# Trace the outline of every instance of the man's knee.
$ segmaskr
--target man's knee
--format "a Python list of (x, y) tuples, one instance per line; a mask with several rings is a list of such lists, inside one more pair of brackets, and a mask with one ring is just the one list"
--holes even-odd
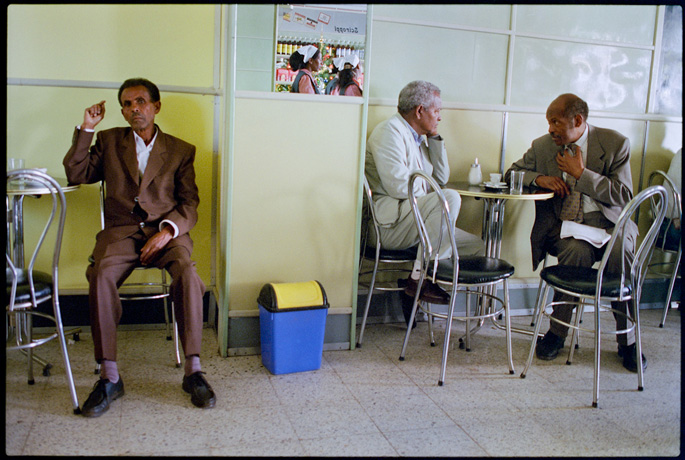
[(448, 203), (449, 209), (450, 214), (455, 221), (459, 213), (461, 205), (461, 197), (456, 190), (447, 189), (443, 189), (443, 193)]
[(594, 247), (588, 243), (574, 238), (566, 238), (562, 240), (562, 245), (557, 256), (559, 264), (578, 266), (591, 266), (595, 263)]

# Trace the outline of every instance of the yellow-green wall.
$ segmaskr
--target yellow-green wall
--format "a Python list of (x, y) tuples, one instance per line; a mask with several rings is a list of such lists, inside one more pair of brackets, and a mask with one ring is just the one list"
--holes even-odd
[[(125, 78), (143, 76), (159, 85), (212, 87), (214, 36), (214, 5), (150, 5), (9, 5), (8, 10), (8, 79), (32, 80), (37, 79), (83, 82), (84, 86), (112, 83), (116, 89), (53, 86), (7, 85), (7, 156), (24, 158), (27, 167), (44, 167), (54, 177), (65, 177), (62, 160), (70, 146), (74, 128), (82, 122), (85, 108), (101, 100), (106, 100), (106, 115), (97, 130), (126, 125), (117, 100), (118, 86)], [(194, 256), (198, 262), (198, 271), (206, 284), (210, 284), (212, 176), (214, 98), (202, 95), (162, 92), (162, 108), (156, 119), (162, 130), (194, 144), (197, 149), (195, 165), (200, 196), (199, 221), (191, 233), (195, 245)], [(65, 291), (86, 289), (85, 268), (99, 229), (99, 199), (96, 185), (86, 185), (67, 195), (68, 212), (60, 268), (60, 285)], [(31, 241), (31, 214), (26, 212), (27, 241)]]
[[(619, 130), (631, 139), (634, 191), (653, 169), (666, 169), (673, 153), (682, 146), (682, 112), (663, 115), (654, 111), (656, 77), (663, 7), (651, 5), (372, 5), (371, 46), (366, 53), (368, 111), (361, 101), (342, 103), (324, 96), (318, 101), (305, 96), (249, 93), (270, 86), (274, 5), (112, 5), (9, 5), (8, 10), (7, 156), (25, 158), (28, 167), (46, 167), (53, 176), (64, 176), (61, 162), (85, 107), (106, 98), (108, 113), (98, 129), (124, 125), (117, 106), (116, 90), (123, 79), (136, 76), (148, 77), (162, 88), (162, 109), (157, 119), (162, 129), (196, 145), (201, 218), (192, 233), (198, 270), (206, 284), (217, 293), (221, 330), (231, 316), (255, 316), (257, 291), (265, 282), (319, 279), (325, 287), (332, 305), (340, 314), (356, 306), (355, 266), (360, 199), (359, 179), (364, 139), (378, 123), (394, 113), (399, 90), (412, 79), (426, 79), (441, 86), (444, 106), (440, 131), (446, 140), (453, 180), (465, 180), (469, 164), (478, 156), (485, 173), (507, 169), (547, 127), (544, 118), (545, 106), (560, 92), (575, 92), (590, 102), (591, 123)], [(85, 291), (84, 269), (98, 229), (96, 186), (86, 186), (68, 194), (67, 238), (62, 257), (60, 283), (64, 289)], [(530, 267), (529, 236), (535, 211), (529, 202), (508, 205), (502, 255), (517, 267), (517, 278), (535, 277)], [(465, 198), (457, 226), (479, 234), (482, 208), (479, 201)], [(221, 354), (229, 346), (220, 330)]]
[(300, 101), (294, 95), (288, 100), (238, 99), (236, 106), (236, 116), (233, 171), (233, 196), (231, 232), (231, 290), (228, 302), (231, 310), (257, 310), (256, 298), (262, 286), (270, 282), (294, 282), (315, 279), (321, 282), (326, 291), (332, 308), (352, 306), (352, 295), (355, 228), (353, 224), (356, 215), (359, 159), (359, 133), (361, 105)]

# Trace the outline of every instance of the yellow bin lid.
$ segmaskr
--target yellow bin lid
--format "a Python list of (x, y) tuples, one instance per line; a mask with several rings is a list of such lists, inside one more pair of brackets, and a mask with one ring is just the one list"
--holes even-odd
[(257, 300), (259, 304), (271, 311), (289, 309), (315, 308), (328, 307), (326, 295), (322, 285), (318, 281), (312, 280), (313, 281), (290, 283), (271, 283), (267, 284), (263, 287)]

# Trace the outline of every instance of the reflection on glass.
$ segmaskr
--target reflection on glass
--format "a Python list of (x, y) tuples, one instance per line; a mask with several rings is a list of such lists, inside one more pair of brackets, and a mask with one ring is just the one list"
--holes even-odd
[(551, 99), (562, 93), (570, 92), (581, 95), (593, 109), (622, 112), (644, 112), (646, 107), (651, 59), (651, 52), (647, 50), (599, 45), (566, 43), (549, 40), (521, 38), (516, 38), (511, 103), (515, 104), (546, 107)]
[(682, 6), (676, 5), (667, 5), (665, 12), (662, 45), (660, 61), (655, 112), (660, 114), (682, 116), (682, 86), (683, 80), (682, 67), (683, 43)]
[[(296, 63), (296, 70), (291, 63), (291, 58), (294, 52), (303, 47), (309, 45), (317, 47), (321, 56), (321, 67), (317, 70), (308, 69), (319, 94), (326, 94), (326, 86), (333, 83), (338, 69), (334, 67), (334, 59), (354, 55), (359, 61), (358, 69), (363, 69), (363, 62), (365, 55), (366, 5), (348, 4), (339, 4), (321, 5), (305, 4), (301, 6), (289, 5), (279, 5), (277, 9), (275, 59), (274, 92), (289, 92), (297, 76), (302, 70)], [(363, 75), (359, 73), (356, 82), (361, 88), (363, 84)]]

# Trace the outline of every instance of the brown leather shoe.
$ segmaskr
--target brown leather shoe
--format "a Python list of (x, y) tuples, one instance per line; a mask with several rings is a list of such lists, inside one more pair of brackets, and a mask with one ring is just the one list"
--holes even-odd
[[(430, 303), (446, 305), (449, 304), (450, 299), (450, 295), (444, 290), (436, 284), (425, 279), (421, 291), (420, 300)], [(410, 276), (407, 280), (407, 285), (405, 289), (405, 294), (412, 298), (415, 296), (418, 286), (418, 280), (414, 280)]]

